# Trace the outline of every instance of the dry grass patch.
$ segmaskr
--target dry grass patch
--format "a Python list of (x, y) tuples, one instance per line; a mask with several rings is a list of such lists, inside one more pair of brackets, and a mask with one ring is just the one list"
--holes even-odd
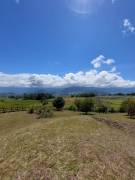
[[(30, 116), (24, 113), (18, 114), (14, 113), (9, 119), (9, 123), (17, 116), (21, 118), (17, 123), (19, 123), (16, 127), (12, 126), (10, 131), (1, 134), (0, 141), (0, 178), (3, 180), (11, 179), (26, 180), (38, 180), (43, 179), (51, 180), (64, 179), (71, 180), (96, 179), (94, 180), (103, 179), (123, 179), (135, 179), (135, 145), (134, 138), (117, 129), (109, 127), (105, 124), (95, 120), (90, 116), (86, 116), (75, 114), (71, 116), (70, 112), (66, 111), (61, 114), (51, 119), (43, 120), (37, 120)], [(6, 115), (4, 115), (2, 122), (3, 122)], [(8, 117), (6, 122), (8, 125)], [(65, 112), (66, 116), (63, 116)], [(27, 126), (27, 121), (29, 122)]]

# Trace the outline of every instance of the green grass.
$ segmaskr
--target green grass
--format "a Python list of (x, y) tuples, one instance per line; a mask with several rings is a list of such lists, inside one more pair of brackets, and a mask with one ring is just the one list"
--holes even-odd
[(120, 107), (123, 101), (127, 100), (128, 99), (135, 99), (135, 97), (129, 96), (104, 96), (100, 98), (102, 99), (102, 100), (109, 103), (111, 107), (112, 107), (116, 110), (118, 110)]
[[(130, 132), (106, 125), (106, 123), (96, 120), (97, 114), (85, 116), (77, 112), (61, 111), (63, 112), (54, 112), (54, 117), (49, 119), (37, 119), (35, 115), (30, 115), (25, 112), (21, 112), (0, 114), (0, 179), (5, 180), (16, 180), (38, 180), (42, 179), (55, 180), (59, 179), (62, 180), (74, 180), (93, 179), (98, 180), (105, 179), (103, 180), (121, 179), (130, 180), (135, 178), (135, 143), (134, 138), (135, 133), (130, 134)], [(121, 120), (118, 122), (130, 123), (130, 120), (123, 114), (111, 114), (107, 115), (101, 114), (100, 117), (110, 119), (114, 122), (116, 118)], [(134, 127), (135, 123), (132, 119), (132, 124)]]
[(22, 100), (6, 99), (1, 99), (0, 102), (0, 112), (4, 112), (17, 111), (26, 110), (31, 107), (36, 107), (41, 105), (41, 102), (40, 101), (32, 100)]

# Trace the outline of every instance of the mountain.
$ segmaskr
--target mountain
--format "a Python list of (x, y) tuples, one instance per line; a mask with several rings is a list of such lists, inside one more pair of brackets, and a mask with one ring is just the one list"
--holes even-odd
[(131, 93), (135, 92), (135, 88), (115, 88), (117, 87), (111, 88), (112, 87), (104, 88), (89, 87), (85, 87), (77, 86), (79, 87), (72, 86), (74, 87), (60, 88), (37, 88), (39, 87), (33, 88), (14, 88), (16, 87), (10, 88), (6, 87), (4, 88), (0, 88), (0, 93), (1, 95), (14, 94), (32, 93), (43, 92), (47, 92), (51, 93), (55, 95), (67, 95), (83, 93), (88, 93), (93, 92), (101, 95), (106, 94), (113, 93), (111, 94), (120, 93)]

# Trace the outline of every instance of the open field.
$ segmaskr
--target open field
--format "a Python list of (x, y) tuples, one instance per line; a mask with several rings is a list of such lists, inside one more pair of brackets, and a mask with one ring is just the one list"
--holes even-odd
[[(135, 134), (135, 121), (128, 119), (125, 114), (100, 114), (82, 115), (78, 112), (61, 111), (63, 112), (54, 112), (54, 117), (49, 119), (37, 119), (35, 115), (30, 115), (25, 112), (17, 112), (0, 114), (0, 179), (3, 180), (13, 179), (22, 180), (38, 180), (42, 179), (49, 180), (85, 180), (83, 179), (108, 180), (117, 179), (124, 180), (130, 180), (135, 179), (135, 140), (134, 142)], [(124, 130), (121, 126), (126, 128)]]
[(36, 107), (41, 105), (41, 102), (36, 100), (18, 100), (12, 99), (2, 98), (4, 99), (0, 99), (0, 112), (9, 112), (20, 111), (24, 111), (31, 107)]

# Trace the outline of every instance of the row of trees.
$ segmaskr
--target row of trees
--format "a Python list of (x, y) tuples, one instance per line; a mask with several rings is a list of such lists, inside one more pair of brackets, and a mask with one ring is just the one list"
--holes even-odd
[(55, 97), (50, 93), (25, 93), (22, 95), (11, 95), (7, 97), (13, 99), (17, 99), (32, 100), (41, 100), (48, 99), (52, 99)]
[(77, 99), (75, 100), (74, 105), (70, 106), (69, 110), (76, 110), (86, 113), (84, 114), (88, 114), (88, 112), (94, 111), (100, 113), (106, 113), (111, 112), (109, 113), (120, 112), (127, 113), (130, 118), (134, 118), (135, 116), (135, 100), (133, 100), (129, 99), (125, 101), (121, 104), (120, 109), (116, 111), (115, 109), (104, 102), (100, 99), (98, 99), (96, 103), (92, 100), (94, 99), (88, 98), (84, 98), (86, 99)]
[[(68, 110), (77, 111), (84, 112), (82, 113), (89, 114), (87, 113), (94, 111), (92, 112), (105, 113), (109, 113), (107, 112), (113, 113), (117, 111), (112, 107), (110, 106), (105, 102), (103, 101), (99, 98), (99, 99), (97, 98), (95, 102), (92, 98), (86, 98), (82, 99), (78, 98), (74, 101), (74, 103), (68, 107)], [(127, 100), (122, 103), (120, 109), (116, 112), (127, 112), (127, 113), (132, 119), (135, 115), (135, 100)], [(63, 97), (56, 97), (52, 102), (53, 107), (57, 110), (59, 111), (63, 109), (65, 104), (65, 101)], [(42, 102), (42, 107), (47, 107), (48, 102), (45, 100), (43, 101)], [(44, 108), (41, 108), (41, 113), (44, 114), (43, 110)], [(47, 112), (49, 111), (45, 108), (45, 112)]]
[(135, 100), (129, 99), (125, 101), (124, 101), (121, 106), (120, 108), (120, 112), (125, 112), (129, 115), (127, 116), (131, 116), (129, 117), (131, 118), (135, 117)]

